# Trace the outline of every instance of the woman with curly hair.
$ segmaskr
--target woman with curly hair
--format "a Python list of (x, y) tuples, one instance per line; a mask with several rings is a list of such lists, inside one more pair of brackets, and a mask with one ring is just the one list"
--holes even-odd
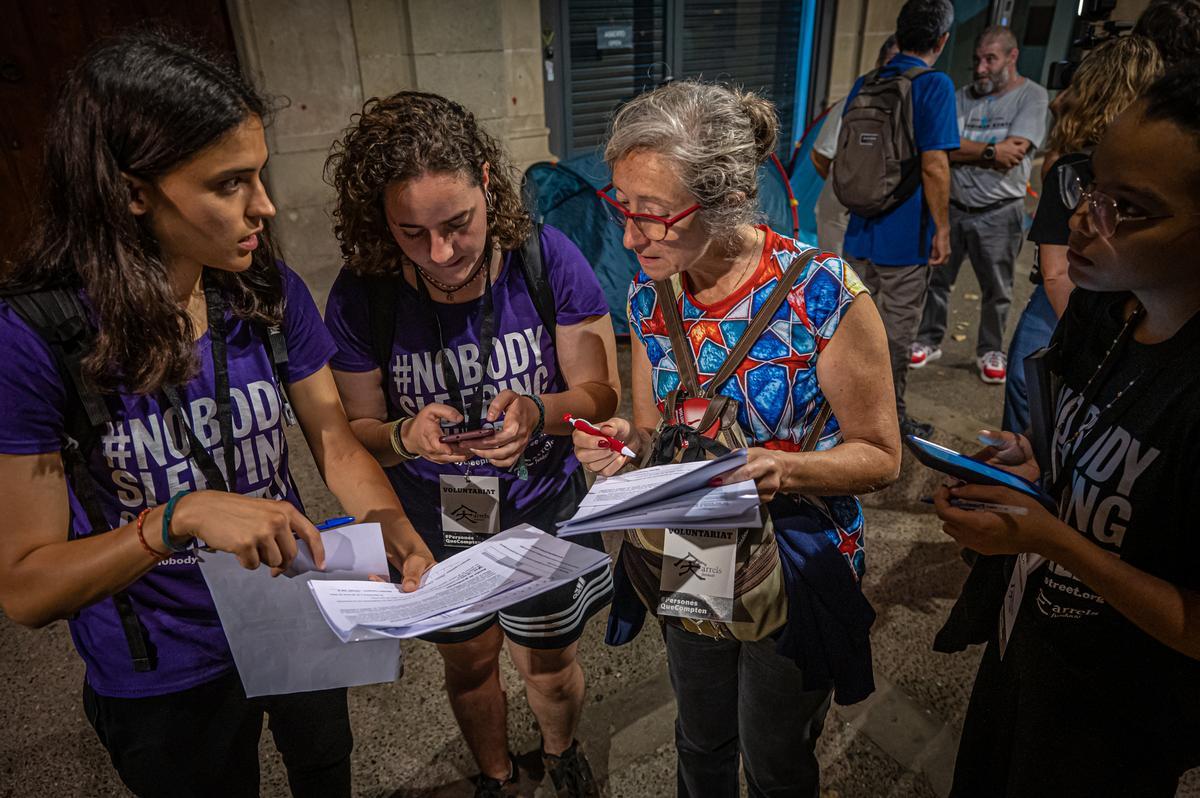
[(1035, 263), (1030, 279), (1036, 287), (1021, 315), (1009, 346), (1008, 362), (1014, 365), (1008, 373), (1002, 429), (1018, 432), (1027, 430), (1030, 422), (1023, 360), (1047, 344), (1074, 287), (1067, 273), (1068, 222), (1074, 209), (1065, 205), (1060, 189), (1066, 176), (1087, 171), (1093, 147), (1099, 142), (1110, 123), (1164, 72), (1163, 61), (1155, 45), (1145, 37), (1133, 35), (1104, 42), (1087, 56), (1072, 79), (1068, 99), (1059, 105), (1060, 112), (1047, 142), (1054, 163), (1044, 176), (1041, 198), (1027, 239), (1037, 245)]
[[(406, 92), (370, 101), (336, 147), (327, 168), (336, 191), (335, 228), (346, 264), (331, 290), (325, 320), (339, 348), (332, 362), (340, 394), (358, 439), (384, 465), (408, 515), (437, 558), (443, 558), (520, 522), (553, 532), (556, 521), (572, 515), (587, 488), (562, 417), (607, 418), (616, 410), (619, 394), (613, 330), (602, 290), (588, 262), (569, 240), (551, 227), (535, 228), (520, 196), (519, 176), (500, 148), (463, 106), (434, 94)], [(443, 655), (449, 701), (480, 771), (476, 795), (514, 795), (518, 771), (506, 745), (506, 707), (498, 656), (505, 638), (542, 734), (543, 755), (559, 796), (597, 795), (590, 768), (574, 738), (584, 698), (584, 675), (576, 659), (577, 642), (589, 617), (610, 602), (613, 584), (607, 566), (570, 585), (517, 604), (484, 619), (427, 636)], [(601, 549), (599, 535), (579, 542)]]
[(69, 75), (48, 138), (42, 216), (4, 283), (0, 308), (0, 495), (6, 522), (0, 538), (0, 607), (15, 622), (35, 628), (65, 618), (85, 667), (84, 709), (122, 780), (137, 796), (256, 796), (259, 791), (258, 743), (265, 711), (295, 796), (350, 796), (350, 731), (345, 689), (247, 699), (192, 544), (199, 538), (207, 547), (235, 554), (248, 570), (265, 564), (278, 574), (296, 557), (298, 536), (323, 564), (321, 537), (305, 515), (289, 470), (284, 425), (293, 412), (332, 491), (350, 513), (382, 524), (390, 558), (413, 590), (433, 559), (406, 519), (380, 467), (356, 440), (343, 413), (327, 362), (336, 349), (302, 280), (272, 255), (267, 223), (276, 213), (263, 185), (265, 102), (231, 66), (157, 34), (136, 34), (100, 46)]

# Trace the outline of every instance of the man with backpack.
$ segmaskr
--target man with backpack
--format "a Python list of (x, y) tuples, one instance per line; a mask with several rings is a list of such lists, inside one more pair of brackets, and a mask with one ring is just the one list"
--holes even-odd
[(844, 254), (866, 283), (879, 309), (888, 335), (890, 360), (902, 432), (928, 436), (932, 428), (906, 417), (904, 392), (911, 347), (918, 328), (929, 281), (929, 267), (946, 263), (950, 249), (949, 202), (950, 170), (947, 152), (960, 148), (953, 83), (946, 74), (930, 69), (945, 47), (954, 18), (951, 0), (908, 0), (897, 17), (896, 36), (901, 52), (883, 67), (858, 79), (848, 96), (834, 172), (834, 191), (852, 213), (844, 240)]
[(1004, 384), (1007, 374), (1003, 337), (1008, 310), (1011, 304), (1014, 266), (1023, 239), (1024, 199), (1036, 149), (1042, 145), (1046, 132), (1048, 95), (1043, 87), (1017, 73), (1018, 46), (1016, 38), (1007, 26), (987, 27), (975, 41), (973, 82), (957, 91), (957, 109), (962, 138), (961, 147), (949, 155), (953, 165), (951, 191), (951, 255), (948, 264), (932, 276), (917, 341), (912, 346), (910, 367), (919, 368), (942, 355), (940, 346), (946, 331), (950, 293), (964, 258), (969, 257), (981, 289), (982, 305), (975, 361), (983, 383)]

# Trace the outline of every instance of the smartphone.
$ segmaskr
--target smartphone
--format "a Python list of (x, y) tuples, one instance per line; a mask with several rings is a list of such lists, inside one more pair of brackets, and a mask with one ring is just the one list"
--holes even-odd
[(472, 440), (491, 437), (499, 430), (494, 427), (488, 427), (447, 434), (439, 437), (440, 443), (455, 443)]
[(923, 465), (971, 484), (992, 485), (1010, 488), (1036, 499), (1051, 512), (1057, 513), (1057, 505), (1039, 486), (1007, 471), (979, 461), (927, 440), (909, 434), (903, 441)]

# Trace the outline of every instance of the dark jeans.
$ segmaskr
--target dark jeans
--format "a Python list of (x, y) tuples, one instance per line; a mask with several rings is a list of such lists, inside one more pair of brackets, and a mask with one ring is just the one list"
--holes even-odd
[(801, 686), (801, 672), (794, 662), (777, 654), (773, 639), (749, 643), (708, 638), (665, 623), (663, 627), (670, 675), (677, 703), (676, 737), (678, 797), (683, 798), (736, 798), (738, 794), (738, 757), (740, 752), (751, 798), (782, 796), (812, 798), (818, 797), (819, 769), (814, 749), (831, 701), (831, 690), (804, 691)]
[(351, 795), (351, 735), (345, 689), (246, 699), (237, 672), (202, 685), (173, 694), (143, 698), (115, 698), (98, 695), (84, 683), (84, 710), (125, 785), (139, 797), (202, 798), (252, 798), (259, 795), (259, 739), (265, 712), (276, 745), (284, 760), (292, 795), (304, 798), (334, 797)]
[(1030, 418), (1027, 387), (1024, 369), (1024, 360), (1027, 356), (1048, 345), (1058, 321), (1043, 286), (1039, 284), (1035, 289), (1019, 320), (1010, 343), (1002, 429), (1022, 433), (1030, 428)]
[(917, 337), (922, 344), (940, 346), (946, 333), (950, 295), (964, 258), (969, 258), (981, 288), (982, 304), (976, 350), (977, 357), (991, 351), (1003, 351), (1003, 335), (1012, 297), (1014, 265), (1022, 244), (1024, 212), (1022, 201), (1015, 201), (984, 213), (970, 214), (950, 206), (951, 252), (948, 262), (933, 270)]

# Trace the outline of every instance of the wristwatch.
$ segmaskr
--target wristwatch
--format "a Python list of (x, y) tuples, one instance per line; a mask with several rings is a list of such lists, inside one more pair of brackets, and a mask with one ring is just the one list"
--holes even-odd
[(996, 151), (995, 144), (989, 143), (984, 148), (982, 156), (984, 160), (991, 161), (995, 159)]

